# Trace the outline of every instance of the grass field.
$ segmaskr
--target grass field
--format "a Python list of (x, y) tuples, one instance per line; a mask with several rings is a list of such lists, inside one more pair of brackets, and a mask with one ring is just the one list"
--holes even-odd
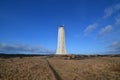
[(21, 58), (17, 57), (13, 58), (0, 58), (0, 80), (120, 80), (120, 57), (97, 57), (85, 59), (75, 60), (55, 59), (57, 58), (48, 58), (40, 56), (41, 57), (25, 57)]

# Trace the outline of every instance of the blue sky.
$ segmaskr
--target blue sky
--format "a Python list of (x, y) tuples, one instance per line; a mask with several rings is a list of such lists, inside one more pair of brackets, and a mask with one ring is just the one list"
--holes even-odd
[(58, 27), (62, 24), (66, 25), (65, 26), (66, 45), (67, 53), (80, 54), (99, 54), (120, 53), (120, 36), (119, 38), (120, 32), (120, 0), (0, 0), (0, 52), (14, 53), (44, 53), (55, 52), (55, 51), (57, 47), (57, 35)]

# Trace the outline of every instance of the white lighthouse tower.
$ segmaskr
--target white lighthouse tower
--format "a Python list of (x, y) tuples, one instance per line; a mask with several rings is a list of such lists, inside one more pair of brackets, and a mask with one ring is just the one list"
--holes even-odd
[(58, 32), (58, 44), (56, 52), (56, 55), (66, 55), (65, 40), (65, 35), (63, 34), (65, 34), (64, 30), (64, 26), (63, 25), (59, 27)]

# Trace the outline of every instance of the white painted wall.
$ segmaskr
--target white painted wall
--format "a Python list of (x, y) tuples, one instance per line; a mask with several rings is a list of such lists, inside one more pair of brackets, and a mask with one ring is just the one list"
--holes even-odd
[(65, 40), (65, 36), (64, 33), (65, 35), (64, 28), (63, 26), (60, 26), (58, 30), (58, 44), (56, 52), (57, 55), (66, 55)]

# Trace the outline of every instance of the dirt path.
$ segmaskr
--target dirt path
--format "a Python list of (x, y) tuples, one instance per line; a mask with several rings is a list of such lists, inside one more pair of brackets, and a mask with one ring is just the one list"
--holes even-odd
[(52, 74), (56, 79), (57, 80), (63, 80), (61, 78), (53, 67), (50, 63), (49, 60), (46, 59), (47, 63), (48, 63), (49, 67), (51, 70), (53, 74)]

